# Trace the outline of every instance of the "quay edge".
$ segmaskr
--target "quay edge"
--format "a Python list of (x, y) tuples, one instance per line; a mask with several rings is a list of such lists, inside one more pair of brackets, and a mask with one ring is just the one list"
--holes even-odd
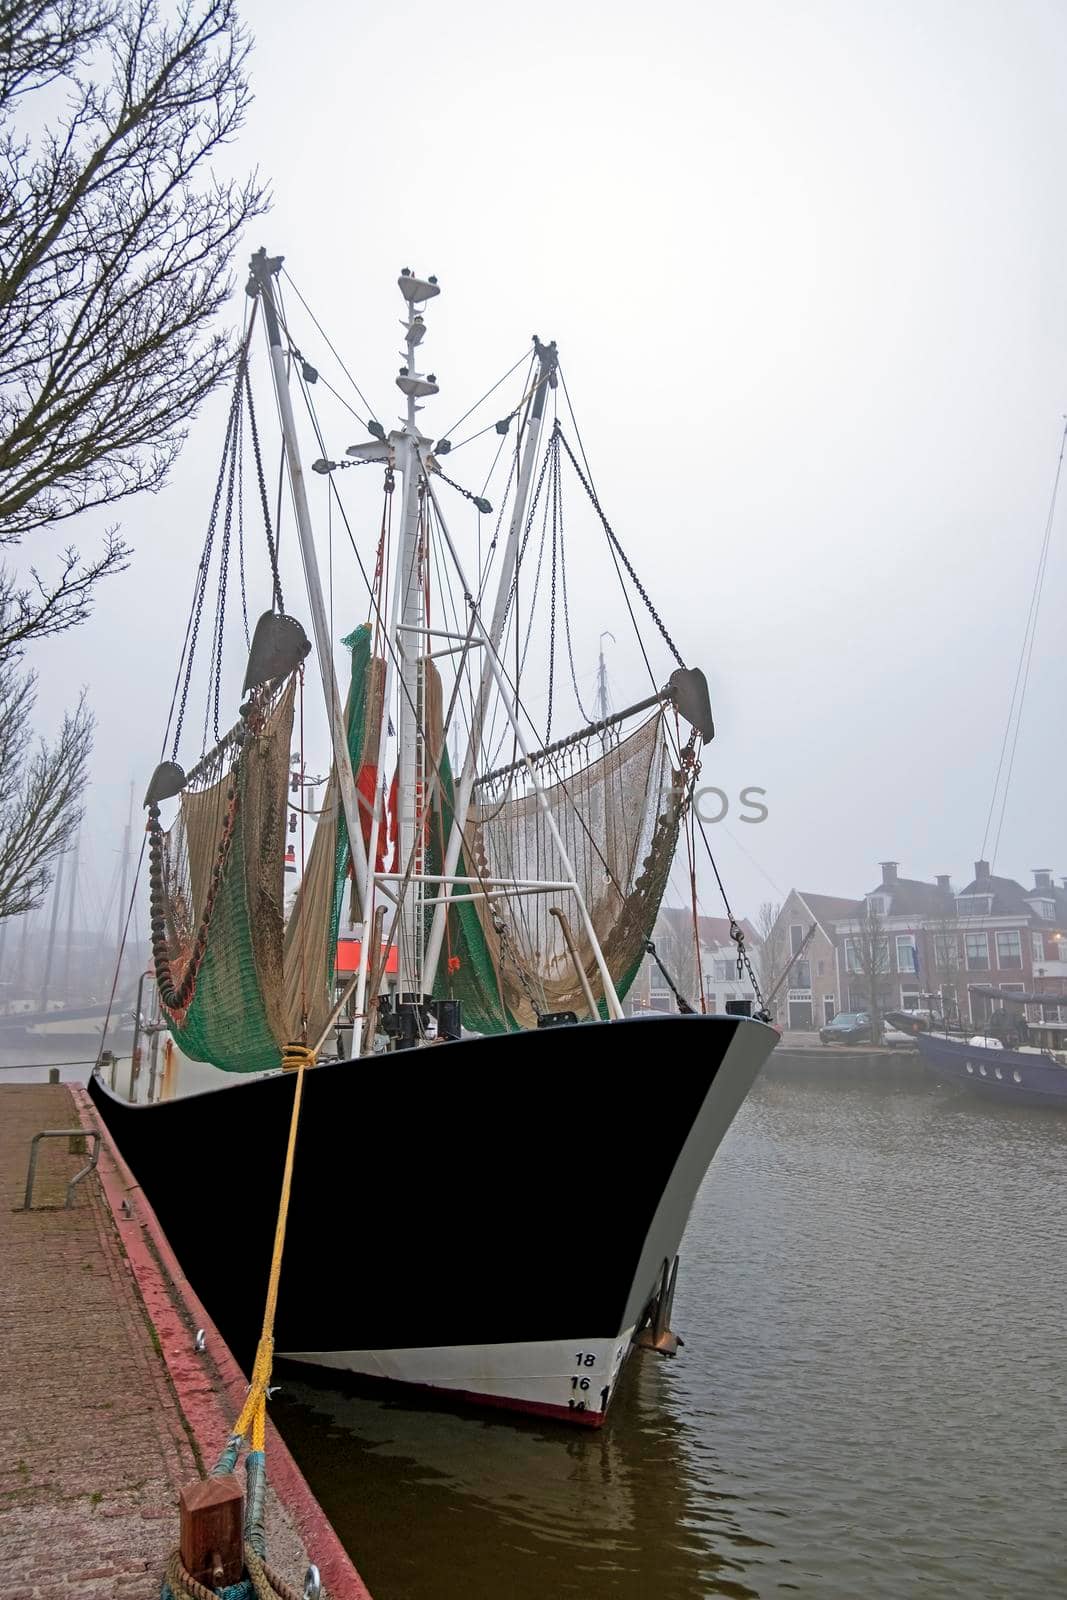
[[(224, 1445), (246, 1396), (248, 1380), (185, 1276), (155, 1215), (81, 1085), (68, 1084), (83, 1127), (101, 1132), (103, 1149), (97, 1169), (101, 1190), (160, 1346), (160, 1352), (186, 1422), (203, 1463), (209, 1468)], [(268, 1418), (267, 1453), (268, 1481), (308, 1555), (319, 1568), (327, 1600), (373, 1600), (363, 1580), (274, 1425)], [(192, 1330), (205, 1330), (205, 1353), (194, 1353)], [(123, 1215), (123, 1202), (127, 1201), (132, 1215)], [(302, 1583), (303, 1573), (291, 1575)]]

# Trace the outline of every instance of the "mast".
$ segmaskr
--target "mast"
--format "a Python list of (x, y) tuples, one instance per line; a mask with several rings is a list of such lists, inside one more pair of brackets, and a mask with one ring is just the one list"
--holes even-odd
[(268, 258), (262, 248), (251, 256), (248, 292), (259, 295), (263, 305), (299, 541), (334, 758), (362, 919), (367, 913), (367, 863), (354, 776), (351, 768), (341, 702), (334, 669), (333, 646), (328, 625), (313, 535), (280, 328), (274, 296), (273, 279), (280, 270), (284, 257)]
[(73, 938), (78, 870), (80, 850), (80, 827), (78, 830), (73, 854), (68, 895), (66, 936), (64, 966), (63, 987), (66, 1005), (71, 1003), (71, 985)]
[[(471, 620), (485, 647), (487, 659), (502, 703), (508, 716), (545, 824), (557, 851), (566, 879), (561, 885), (574, 893), (583, 925), (599, 971), (606, 1005), (611, 1019), (623, 1018), (623, 1009), (586, 901), (580, 889), (567, 847), (553, 815), (521, 726), (519, 705), (513, 697), (477, 605), (472, 603), (470, 610)], [(427, 492), (433, 503), (438, 523), (451, 559), (466, 595), (474, 593), (468, 583), (457, 551), (433, 488), (432, 482), (427, 480)]]
[(600, 634), (600, 643), (598, 665), (597, 696), (598, 720), (605, 721), (609, 716), (606, 666), (603, 645), (604, 638), (609, 638), (615, 643), (614, 635), (606, 630)]
[[(555, 342), (545, 345), (535, 338), (539, 369), (527, 424), (527, 431), (507, 540), (504, 548), (496, 598), (484, 654), (482, 675), (474, 710), (465, 760), (455, 798), (454, 815), (447, 843), (443, 872), (446, 879), (455, 874), (462, 843), (481, 753), (481, 737), (489, 699), (495, 681), (493, 663), (502, 638), (542, 428), (547, 390), (555, 387), (558, 359)], [(449, 894), (446, 883), (439, 890), (425, 956), (423, 977), (426, 991), (431, 993), (444, 937)]]
[(47, 1009), (48, 995), (51, 979), (64, 872), (65, 856), (61, 855), (59, 859), (53, 891), (48, 941), (38, 1009), (44, 1013)]
[(116, 941), (116, 972), (120, 971), (123, 958), (127, 909), (127, 888), (130, 863), (132, 826), (134, 799), (134, 781), (130, 780), (128, 819), (124, 831), (118, 904), (118, 917)]
[(404, 268), (398, 282), (408, 308), (405, 330), (405, 361), (395, 381), (407, 401), (405, 427), (389, 436), (403, 483), (399, 563), (397, 573), (399, 616), (394, 641), (400, 660), (397, 833), (399, 863), (412, 874), (399, 893), (399, 992), (424, 993), (421, 918), (423, 851), (426, 774), (424, 634), (426, 618), (422, 539), (421, 447), (432, 443), (417, 429), (418, 400), (438, 393), (435, 375), (416, 372), (416, 351), (425, 333), (422, 315), (415, 308), (441, 292), (434, 277), (422, 280)]

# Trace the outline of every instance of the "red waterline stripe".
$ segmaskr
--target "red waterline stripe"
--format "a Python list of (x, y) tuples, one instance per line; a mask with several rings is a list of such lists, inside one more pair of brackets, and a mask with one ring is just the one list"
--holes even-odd
[[(101, 1131), (102, 1155), (97, 1169), (107, 1203), (162, 1350), (163, 1358), (185, 1416), (205, 1462), (213, 1464), (229, 1436), (247, 1393), (247, 1380), (214, 1323), (185, 1276), (156, 1216), (104, 1124), (95, 1117), (93, 1105), (83, 1085), (68, 1084), (84, 1127)], [(268, 1421), (268, 1474), (271, 1485), (288, 1512), (309, 1556), (317, 1565), (331, 1600), (372, 1600), (365, 1585), (276, 1428)], [(204, 1328), (207, 1349), (203, 1356), (193, 1353), (189, 1330), (175, 1308), (170, 1289), (175, 1291), (195, 1328)], [(127, 1198), (136, 1210), (128, 1220), (122, 1215), (121, 1204)]]

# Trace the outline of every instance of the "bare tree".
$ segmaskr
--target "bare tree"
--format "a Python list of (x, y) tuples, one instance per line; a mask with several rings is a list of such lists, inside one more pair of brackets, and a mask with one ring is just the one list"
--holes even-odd
[(57, 574), (46, 581), (36, 567), (30, 569), (27, 581), (20, 584), (11, 571), (0, 566), (0, 667), (21, 657), (30, 642), (58, 634), (85, 621), (91, 612), (94, 588), (101, 578), (128, 566), (129, 553), (124, 544), (111, 533), (106, 536), (102, 551), (91, 561), (83, 563), (76, 549), (69, 547), (62, 553)]
[[(0, 544), (14, 544), (35, 530), (142, 490), (159, 490), (180, 449), (188, 420), (231, 365), (234, 337), (215, 324), (232, 285), (228, 270), (240, 233), (266, 202), (256, 176), (237, 182), (218, 179), (212, 166), (242, 125), (250, 97), (245, 72), (249, 43), (231, 0), (180, 0), (172, 20), (165, 20), (152, 0), (0, 0)], [(73, 552), (41, 611), (48, 633), (70, 599), (75, 621), (94, 581), (121, 565), (126, 552), (112, 534), (103, 557), (82, 567)], [(20, 131), (15, 122), (41, 127), (39, 134)]]
[(882, 918), (868, 899), (863, 917), (849, 936), (853, 953), (853, 968), (859, 977), (869, 1018), (872, 1045), (881, 1044), (883, 1028), (883, 1018), (891, 979), (889, 939)]
[(960, 925), (958, 918), (947, 914), (929, 919), (925, 924), (925, 946), (929, 986), (934, 995), (939, 997), (946, 1022), (958, 1020), (961, 997), (959, 993), (961, 967), (959, 943)]
[(56, 743), (32, 743), (31, 718), (36, 698), (35, 675), (18, 672), (11, 660), (0, 664), (0, 921), (32, 910), (41, 904), (51, 881), (56, 861), (71, 846), (82, 816), (81, 800), (87, 780), (94, 722), (82, 696), (75, 711), (65, 717)]
[(789, 960), (786, 930), (780, 923), (782, 907), (780, 903), (765, 902), (760, 905), (756, 918), (756, 928), (760, 943), (759, 966), (762, 987), (765, 994), (771, 991), (784, 972)]

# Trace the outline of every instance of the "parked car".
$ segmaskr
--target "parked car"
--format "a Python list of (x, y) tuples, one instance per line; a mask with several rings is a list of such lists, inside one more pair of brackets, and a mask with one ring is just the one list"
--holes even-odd
[(839, 1013), (831, 1021), (820, 1029), (819, 1036), (822, 1044), (848, 1044), (870, 1042), (870, 1021), (867, 1013)]

